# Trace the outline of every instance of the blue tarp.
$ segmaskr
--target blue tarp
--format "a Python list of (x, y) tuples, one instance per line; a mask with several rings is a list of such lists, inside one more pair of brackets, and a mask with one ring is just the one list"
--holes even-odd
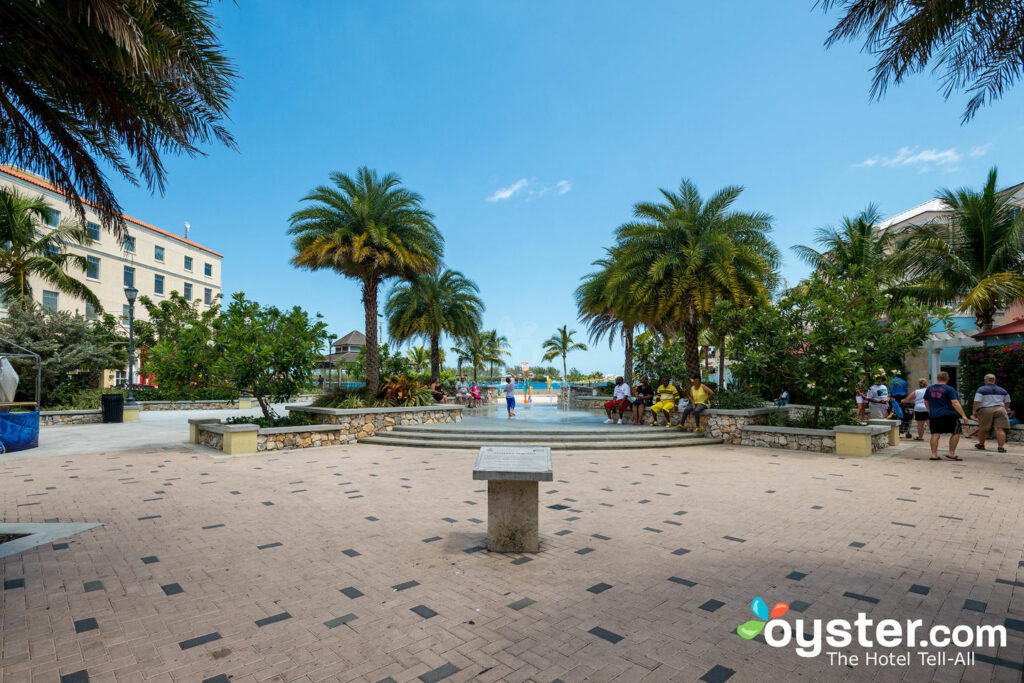
[(38, 446), (40, 412), (26, 412), (24, 413), (0, 413), (0, 452), (11, 452), (34, 448)]

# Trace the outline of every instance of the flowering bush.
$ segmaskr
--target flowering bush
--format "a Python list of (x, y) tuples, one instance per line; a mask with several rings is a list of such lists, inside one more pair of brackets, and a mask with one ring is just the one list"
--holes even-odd
[(984, 375), (990, 373), (996, 375), (998, 385), (1007, 390), (1018, 406), (1024, 399), (1024, 343), (1019, 342), (1003, 346), (967, 347), (960, 350), (958, 377), (958, 389), (966, 410), (970, 412), (976, 390), (984, 384)]

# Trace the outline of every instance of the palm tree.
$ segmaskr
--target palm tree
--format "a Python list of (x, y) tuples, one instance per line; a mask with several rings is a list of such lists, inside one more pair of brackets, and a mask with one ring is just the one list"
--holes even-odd
[(487, 364), (491, 364), (491, 373), (493, 377), (493, 364), (502, 362), (503, 358), (509, 354), (506, 337), (498, 335), (496, 330), (487, 330), (485, 331), (474, 331), (460, 340), (460, 345), (452, 348), (452, 352), (456, 354), (460, 363), (465, 362), (470, 363), (473, 369), (473, 378), (476, 382), (478, 378), (478, 370)]
[(443, 254), (443, 238), (433, 222), (433, 214), (423, 209), (421, 196), (403, 187), (396, 174), (379, 175), (368, 167), (360, 167), (354, 177), (338, 172), (331, 173), (332, 185), (319, 185), (302, 199), (308, 205), (291, 215), (288, 234), (294, 235), (293, 245), (296, 253), (290, 261), (297, 267), (313, 270), (330, 269), (360, 282), (364, 307), (365, 331), (366, 382), (369, 392), (376, 393), (379, 383), (378, 334), (378, 289), (384, 280), (395, 277), (407, 278), (436, 270)]
[(958, 303), (958, 311), (972, 313), (978, 328), (985, 330), (991, 329), (997, 311), (1024, 297), (1024, 215), (1010, 203), (1011, 194), (997, 190), (997, 169), (992, 167), (981, 191), (968, 188), (939, 190), (938, 197), (953, 210), (947, 222), (915, 228), (908, 242), (907, 253), (911, 265), (910, 282), (905, 288), (908, 293), (929, 302), (942, 305)]
[(88, 264), (85, 256), (66, 252), (69, 246), (90, 244), (91, 240), (86, 230), (76, 225), (63, 224), (47, 232), (41, 229), (49, 210), (42, 197), (30, 198), (16, 192), (0, 189), (0, 300), (25, 307), (34, 298), (29, 278), (35, 276), (58, 291), (86, 301), (99, 312), (103, 310), (98, 299), (88, 286), (68, 273), (71, 268), (85, 271)]
[(236, 74), (215, 33), (215, 20), (208, 0), (181, 2), (177, 0), (118, 1), (108, 0), (79, 0), (75, 2), (4, 2), (0, 11), (0, 132), (0, 160), (44, 174), (73, 203), (80, 222), (85, 223), (85, 202), (93, 203), (105, 228), (123, 236), (126, 222), (105, 175), (110, 168), (135, 185), (140, 174), (149, 187), (164, 191), (165, 173), (161, 153), (202, 154), (200, 146), (214, 140), (233, 148), (235, 143), (223, 125)]
[(872, 204), (853, 218), (844, 217), (839, 228), (821, 227), (816, 230), (816, 242), (821, 248), (821, 252), (807, 245), (799, 245), (792, 248), (800, 258), (826, 277), (849, 279), (871, 273), (885, 281), (901, 277), (898, 262), (893, 256), (897, 245), (892, 233), (879, 228), (881, 217), (876, 206)]
[(396, 285), (389, 294), (385, 307), (390, 337), (400, 343), (416, 337), (427, 338), (430, 348), (430, 368), (432, 377), (439, 377), (441, 362), (440, 337), (446, 333), (455, 338), (463, 337), (480, 328), (484, 305), (478, 295), (479, 289), (476, 284), (457, 271), (445, 269), (439, 273), (429, 272), (414, 275)]
[(971, 95), (962, 117), (963, 124), (969, 121), (981, 106), (1000, 98), (1024, 72), (1024, 60), (1020, 48), (1024, 41), (1024, 23), (1019, 2), (970, 2), (966, 0), (948, 0), (941, 2), (921, 2), (914, 0), (819, 0), (817, 4), (827, 11), (838, 5), (846, 13), (829, 33), (825, 47), (864, 35), (864, 50), (877, 58), (871, 92), (873, 98), (881, 98), (890, 84), (897, 85), (910, 76), (925, 70), (931, 62), (935, 71), (943, 70), (941, 91), (947, 100), (954, 92), (965, 91)]
[(657, 321), (658, 329), (671, 335), (682, 328), (687, 374), (695, 376), (700, 373), (698, 354), (698, 332), (717, 300), (726, 299), (739, 306), (747, 306), (760, 294), (776, 285), (780, 254), (769, 236), (772, 218), (763, 212), (741, 212), (728, 210), (742, 192), (742, 187), (728, 185), (704, 201), (692, 181), (683, 178), (678, 194), (662, 189), (664, 203), (638, 203), (633, 207), (637, 220), (620, 226), (616, 233), (618, 241), (615, 251), (622, 278), (631, 282), (634, 297), (648, 307), (644, 312), (645, 319)]
[(634, 334), (643, 321), (643, 312), (646, 308), (632, 295), (633, 283), (621, 277), (614, 249), (608, 249), (606, 257), (593, 263), (598, 269), (584, 277), (575, 294), (580, 321), (587, 326), (591, 342), (595, 343), (606, 337), (610, 348), (615, 340), (621, 337), (624, 344), (624, 380), (632, 386)]
[(406, 351), (413, 368), (416, 373), (422, 373), (424, 368), (430, 363), (430, 353), (424, 346), (415, 346)]
[[(543, 343), (543, 348), (545, 352), (542, 358), (544, 362), (550, 361), (560, 356), (563, 362), (563, 377), (567, 378), (568, 374), (567, 363), (567, 354), (573, 351), (588, 351), (587, 345), (583, 343), (574, 341), (572, 337), (576, 334), (576, 330), (568, 330), (567, 325), (558, 328), (555, 334)], [(567, 380), (563, 386), (563, 391), (567, 385)]]

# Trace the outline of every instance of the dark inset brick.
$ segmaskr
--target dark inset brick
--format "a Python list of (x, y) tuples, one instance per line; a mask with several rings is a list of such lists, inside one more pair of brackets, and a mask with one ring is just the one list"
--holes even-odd
[(221, 639), (221, 635), (217, 632), (213, 632), (205, 635), (179, 642), (179, 646), (181, 650), (185, 650)]
[(172, 584), (162, 585), (161, 588), (167, 596), (171, 596), (180, 594), (184, 592), (183, 588), (177, 583), (170, 583)]
[(1011, 618), (1005, 618), (1004, 623), (1005, 628), (1012, 630), (1024, 632), (1024, 620), (1015, 619)]
[(437, 616), (437, 612), (423, 605), (419, 605), (409, 609), (413, 612), (424, 619), (429, 619), (435, 616)]
[(355, 599), (364, 595), (361, 591), (353, 587), (348, 587), (340, 590), (340, 592), (347, 597), (351, 599)]
[(203, 679), (202, 683), (230, 683), (230, 679), (228, 675), (224, 674), (220, 674), (209, 678)]
[(203, 530), (207, 530), (212, 529), (221, 528), (225, 526), (225, 524), (221, 523), (220, 524), (216, 524), (205, 526), (202, 527)]
[(146, 520), (157, 519), (161, 517), (161, 515), (150, 515), (148, 516), (139, 517), (137, 521), (144, 521)]
[(555, 504), (553, 505), (548, 506), (547, 505), (548, 509), (559, 510), (564, 510), (569, 508), (569, 506), (560, 504)]
[(347, 549), (342, 551), (342, 553), (349, 557), (357, 557), (361, 554), (353, 549)]
[(678, 577), (672, 576), (674, 577), (669, 577), (669, 581), (682, 585), (690, 587), (696, 586), (697, 583), (689, 580)]
[(147, 556), (140, 559), (145, 564), (150, 564), (159, 562), (158, 556)]
[(849, 547), (856, 548), (861, 548), (865, 547), (866, 543), (862, 542), (855, 542), (857, 541), (849, 543)]
[(420, 585), (418, 581), (413, 580), (392, 586), (393, 590), (398, 591), (403, 591), (414, 587)]
[(422, 542), (427, 543), (431, 543), (440, 540), (442, 540), (442, 537), (438, 536), (434, 536), (426, 539), (423, 539)]
[(808, 575), (802, 572), (794, 571), (790, 573), (784, 578), (796, 581), (800, 581)]
[(592, 534), (592, 536), (590, 537), (600, 540), (606, 541), (611, 540), (611, 538), (600, 534)]
[(593, 628), (587, 632), (591, 634), (615, 644), (623, 640), (623, 636), (620, 635), (605, 629), (598, 626)]
[(735, 673), (735, 671), (726, 667), (720, 665), (716, 665), (704, 674), (699, 680), (705, 683), (723, 683), (731, 678)]
[(264, 501), (263, 500), (262, 505), (267, 506), (273, 506), (274, 504), (273, 502), (269, 501)]
[(811, 509), (814, 510), (819, 510), (823, 509), (823, 506), (817, 505), (811, 506)]
[(80, 670), (75, 672), (63, 675), (60, 678), (60, 683), (89, 683), (90, 679), (87, 670)]
[(453, 523), (457, 522), (457, 520), (449, 517), (446, 517), (441, 520), (449, 523)]
[(417, 677), (424, 683), (435, 683), (451, 676), (458, 672), (459, 668), (449, 662), (440, 667), (427, 672)]
[(357, 619), (357, 616), (351, 613), (332, 619), (324, 623), (325, 626), (332, 629), (349, 622)]
[(987, 610), (987, 603), (981, 601), (970, 599), (966, 599), (962, 609), (972, 611), (983, 613)]
[(102, 590), (103, 586), (102, 581), (96, 580), (84, 582), (83, 586), (85, 592), (92, 592)]
[(69, 545), (68, 543), (56, 543), (51, 547), (55, 550), (64, 550), (68, 549)]
[(379, 519), (377, 517), (373, 516), (366, 516), (365, 519), (372, 522), (379, 521)]
[(486, 550), (486, 547), (478, 545), (479, 546), (474, 546), (463, 550), (464, 553), (471, 554)]
[(922, 595), (927, 595), (930, 591), (930, 587), (922, 585), (914, 584), (908, 589), (908, 593), (909, 592)]
[(996, 583), (1018, 587), (1024, 587), (1024, 582), (1019, 581), (1015, 581), (997, 578)]
[(260, 550), (268, 549), (282, 546), (283, 544), (280, 542), (275, 542), (271, 543), (257, 546), (257, 549)]
[(710, 599), (698, 607), (701, 609), (709, 612), (713, 612), (722, 607), (725, 603), (721, 601), (714, 599)]
[(528, 598), (524, 598), (517, 601), (508, 604), (507, 607), (517, 611), (522, 609), (530, 605), (535, 604), (535, 600)]
[(872, 604), (878, 604), (880, 599), (869, 596), (861, 594), (850, 592), (844, 592), (843, 596), (856, 600), (868, 602)]
[(292, 618), (289, 612), (283, 612), (278, 614), (267, 617), (257, 620), (254, 622), (256, 626), (261, 627), (282, 621)]
[(690, 552), (690, 550), (685, 548), (679, 548), (671, 552), (674, 555), (681, 556), (686, 554)]
[(583, 555), (590, 554), (588, 553), (595, 552), (593, 548), (586, 547), (576, 551), (576, 554)]
[(524, 556), (512, 561), (511, 564), (516, 565), (521, 565), (533, 561), (533, 558), (528, 557)]
[(74, 621), (75, 633), (81, 633), (99, 629), (97, 620), (92, 617)]
[(727, 536), (723, 536), (723, 539), (735, 542), (744, 543), (746, 542), (746, 539), (739, 538), (737, 537)]
[(16, 578), (14, 579), (9, 579), (4, 581), (4, 590), (9, 590), (13, 589), (22, 588), (25, 586), (24, 578)]
[(812, 604), (804, 601), (797, 600), (790, 603), (790, 609), (797, 612), (802, 613), (806, 611)]
[(554, 533), (554, 535), (559, 536), (564, 536), (573, 533), (571, 530), (561, 530), (559, 531)]
[(612, 585), (602, 582), (588, 588), (587, 590), (595, 594), (598, 594), (607, 590), (613, 587)]
[(975, 653), (974, 659), (981, 662), (991, 664), (995, 666), (1001, 666), (1019, 672), (1024, 672), (1024, 663), (986, 655), (979, 653)]

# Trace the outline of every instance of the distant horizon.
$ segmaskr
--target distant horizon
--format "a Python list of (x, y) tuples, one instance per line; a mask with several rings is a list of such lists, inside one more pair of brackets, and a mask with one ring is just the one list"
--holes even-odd
[(361, 165), (401, 175), (406, 187), (421, 194), (447, 241), (445, 264), (479, 283), (486, 308), (483, 327), (507, 336), (513, 350), (508, 364), (539, 363), (541, 343), (565, 324), (592, 348), (569, 358), (581, 371), (621, 372), (622, 344), (591, 343), (576, 315), (572, 292), (639, 201), (659, 200), (658, 187), (674, 190), (684, 176), (694, 181), (705, 197), (727, 184), (746, 186), (735, 209), (766, 211), (775, 217), (773, 237), (784, 254), (781, 276), (793, 283), (809, 272), (789, 247), (814, 242), (814, 230), (876, 203), (887, 218), (929, 201), (940, 187), (980, 187), (990, 166), (999, 166), (1001, 187), (1024, 181), (1024, 124), (1019, 119), (1024, 96), (1017, 87), (961, 127), (962, 96), (943, 101), (931, 74), (916, 75), (874, 103), (869, 98), (871, 59), (852, 43), (824, 50), (825, 36), (838, 17), (810, 9), (752, 3), (691, 7), (660, 0), (629, 8), (610, 2), (498, 5), (479, 1), (450, 6), (414, 1), (395, 7), (316, 2), (293, 6), (216, 4), (222, 39), (241, 76), (229, 114), (239, 151), (209, 146), (206, 158), (167, 157), (168, 187), (163, 198), (114, 177), (110, 178), (125, 212), (179, 236), (190, 221), (190, 239), (224, 254), (222, 282), (226, 296), (238, 290), (263, 303), (318, 311), (339, 335), (364, 327), (358, 283), (330, 273), (292, 269), (286, 222), (305, 194), (335, 171), (350, 173)]

